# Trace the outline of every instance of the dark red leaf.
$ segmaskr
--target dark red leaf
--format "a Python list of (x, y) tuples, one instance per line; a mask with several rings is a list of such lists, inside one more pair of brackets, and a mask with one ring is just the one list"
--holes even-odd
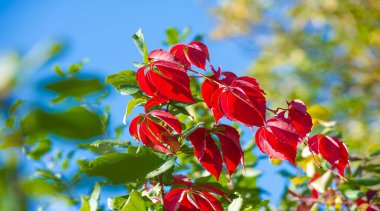
[(143, 124), (140, 124), (139, 135), (139, 137), (141, 141), (145, 145), (157, 151), (167, 154), (172, 154), (162, 143), (156, 139), (156, 138), (147, 127), (144, 121)]
[[(236, 77), (235, 73), (225, 72), (219, 73), (221, 70), (215, 71), (212, 66), (213, 71), (216, 75), (212, 76), (202, 84), (202, 97), (214, 116), (216, 124), (223, 115), (230, 120), (242, 123), (250, 127), (263, 125), (265, 120), (266, 106), (266, 101), (264, 95), (265, 94), (260, 88), (258, 83), (254, 78), (246, 77)], [(224, 76), (224, 79), (219, 79), (219, 76)]]
[(181, 200), (184, 196), (186, 193), (184, 188), (178, 188), (173, 190), (172, 190), (165, 195), (164, 201), (165, 207), (167, 211), (176, 211), (178, 208), (181, 202)]
[(172, 114), (161, 110), (153, 110), (155, 111), (151, 111), (149, 114), (154, 116), (158, 118), (164, 122), (175, 131), (179, 134), (181, 135), (182, 133), (182, 129), (181, 124), (177, 118)]
[(230, 178), (232, 174), (240, 163), (244, 166), (244, 154), (241, 147), (240, 142), (239, 143), (240, 136), (237, 130), (234, 128), (230, 126), (226, 125), (219, 125), (212, 130), (216, 132), (214, 132), (217, 136), (220, 141), (221, 150), (222, 150), (223, 159), (226, 164), (227, 169), (230, 176)]
[(238, 132), (233, 127), (226, 125), (216, 125), (213, 129), (209, 130), (201, 127), (197, 129), (192, 133), (188, 137), (194, 147), (194, 152), (196, 156), (201, 163), (206, 169), (208, 171), (218, 179), (222, 168), (222, 158), (220, 154), (219, 150), (215, 143), (211, 135), (214, 134), (218, 137), (223, 155), (223, 159), (226, 164), (227, 169), (230, 176), (235, 170), (239, 163), (243, 163), (244, 157), (239, 140), (240, 136)]
[(213, 115), (214, 115), (215, 123), (219, 123), (218, 122), (223, 116), (223, 115), (220, 104), (220, 97), (224, 90), (223, 88), (220, 88), (216, 90), (211, 97), (210, 102), (210, 109)]
[(194, 191), (193, 194), (195, 200), (202, 211), (205, 210), (205, 211), (209, 210), (222, 211), (224, 210), (222, 205), (220, 201), (218, 200), (212, 195), (206, 192), (202, 191)]
[(172, 80), (164, 75), (157, 73), (153, 71), (149, 71), (147, 74), (148, 78), (159, 92), (166, 97), (170, 99), (188, 103), (194, 103), (189, 86), (191, 86), (189, 84), (183, 85), (183, 84), (176, 81)]
[(202, 69), (205, 70), (206, 59), (207, 60), (209, 60), (209, 54), (208, 49), (206, 45), (198, 41), (196, 41), (189, 43), (187, 46), (187, 52), (185, 52), (186, 57), (189, 62), (197, 67)]
[[(190, 179), (182, 175), (173, 175), (174, 179), (174, 182), (172, 186), (174, 188), (165, 195), (164, 203), (166, 210), (171, 211), (178, 210), (182, 211), (183, 210), (203, 210), (207, 211), (211, 210), (222, 211), (223, 207), (220, 201), (216, 197), (200, 186), (204, 186), (204, 184), (198, 185), (192, 183)], [(218, 189), (213, 187), (210, 191), (219, 195), (226, 196), (224, 192)], [(186, 188), (176, 187), (178, 184), (186, 185)]]
[(145, 121), (143, 121), (140, 125), (139, 131), (139, 135), (141, 140), (145, 145), (150, 147), (160, 152), (167, 154), (172, 154), (172, 152), (163, 145), (152, 132), (147, 126)]
[(136, 78), (139, 85), (139, 86), (143, 92), (150, 96), (154, 96), (156, 94), (157, 90), (151, 82), (149, 81), (145, 75), (145, 71), (146, 67), (143, 67), (139, 69), (136, 74)]
[(277, 116), (268, 119), (266, 126), (260, 127), (257, 131), (255, 135), (255, 139), (257, 144), (259, 148), (263, 153), (268, 155), (270, 158), (274, 158), (282, 160), (287, 160), (295, 166), (295, 159), (297, 152), (298, 135), (295, 129), (288, 120)]
[(169, 99), (168, 99), (160, 94), (161, 93), (157, 93), (157, 95), (155, 95), (150, 99), (146, 102), (145, 107), (144, 105), (145, 112), (148, 112), (149, 109), (160, 104), (161, 104), (165, 103), (169, 101)]
[(129, 128), (129, 132), (132, 136), (133, 137), (137, 140), (139, 140), (138, 130), (137, 126), (138, 128), (139, 121), (140, 121), (142, 117), (139, 115), (133, 119), (130, 124)]
[(201, 91), (202, 97), (207, 106), (210, 108), (212, 107), (211, 104), (211, 98), (215, 92), (219, 87), (220, 86), (216, 83), (210, 80), (205, 80), (202, 85), (201, 87)]
[(175, 56), (173, 57), (187, 69), (191, 68), (190, 67), (190, 62), (188, 61), (185, 53), (186, 45), (182, 44), (177, 44), (173, 46), (170, 51), (171, 54)]
[[(153, 111), (143, 116), (140, 115), (132, 120), (129, 129), (131, 135), (138, 140), (142, 140), (143, 144), (156, 150), (168, 154), (172, 154), (180, 150), (180, 143), (178, 142), (178, 138), (171, 133), (171, 128), (181, 135), (181, 126), (177, 118), (173, 115), (164, 111)], [(161, 125), (163, 123), (165, 123), (165, 126)], [(161, 120), (161, 124), (159, 122)]]
[(163, 61), (156, 61), (154, 64), (154, 65), (162, 74), (171, 79), (180, 82), (185, 85), (186, 85), (190, 83), (190, 81), (185, 69), (179, 65), (174, 63)]
[(149, 129), (155, 137), (156, 137), (157, 141), (162, 142), (168, 145), (173, 152), (177, 152), (180, 148), (180, 143), (179, 143), (177, 138), (176, 138), (171, 134), (170, 134), (168, 130), (159, 124), (147, 118), (146, 120), (148, 124)]
[(239, 122), (246, 125), (250, 127), (257, 126), (262, 126), (264, 122), (265, 118), (259, 108), (252, 104), (249, 98), (243, 90), (236, 88), (231, 89), (225, 89), (223, 93), (220, 95), (219, 102), (223, 115), (227, 118), (233, 121)]
[(219, 176), (222, 170), (222, 164), (223, 162), (219, 150), (211, 136), (207, 134), (207, 130), (204, 128), (199, 128), (191, 134), (189, 135), (189, 139), (192, 143), (194, 147), (194, 152), (196, 156), (201, 163), (204, 168), (209, 172), (213, 175), (214, 175), (217, 180), (219, 179)]
[(177, 175), (173, 175), (173, 185), (181, 184), (186, 186), (188, 187), (192, 187), (193, 185), (192, 181), (190, 180), (191, 179), (185, 176), (180, 174), (175, 174)]
[(333, 138), (319, 134), (312, 137), (308, 140), (308, 145), (311, 151), (315, 152), (315, 153), (319, 154), (330, 163), (333, 169), (337, 168), (339, 173), (343, 178), (344, 176), (344, 171), (347, 166), (349, 167), (349, 157), (347, 148), (344, 143), (340, 140), (336, 138)]
[(289, 110), (288, 117), (293, 126), (295, 127), (298, 133), (300, 138), (302, 139), (307, 136), (310, 132), (313, 125), (311, 116), (307, 113), (307, 110), (305, 104), (300, 100), (294, 100), (290, 102), (288, 102)]

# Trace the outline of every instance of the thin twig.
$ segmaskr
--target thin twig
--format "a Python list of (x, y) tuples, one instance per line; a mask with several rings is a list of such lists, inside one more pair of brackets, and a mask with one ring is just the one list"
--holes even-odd
[(197, 71), (191, 69), (187, 69), (187, 70), (196, 74), (203, 77), (216, 83), (221, 86), (227, 86), (223, 84), (218, 81), (207, 76)]
[(161, 195), (162, 205), (164, 206), (165, 193), (164, 188), (163, 174), (159, 175), (159, 180), (161, 187), (161, 191), (160, 189)]

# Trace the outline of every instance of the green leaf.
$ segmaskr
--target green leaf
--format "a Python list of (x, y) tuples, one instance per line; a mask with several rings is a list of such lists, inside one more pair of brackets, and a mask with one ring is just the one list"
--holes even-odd
[(82, 195), (81, 198), (82, 205), (79, 210), (80, 211), (90, 211), (91, 209), (89, 202), (86, 197)]
[(238, 198), (234, 199), (228, 207), (228, 211), (238, 211), (242, 210), (243, 206), (243, 199), (239, 196)]
[(66, 79), (51, 83), (46, 85), (45, 88), (48, 90), (55, 92), (61, 96), (72, 97), (79, 98), (89, 94), (102, 91), (103, 89), (102, 83), (97, 79), (85, 79), (73, 78), (69, 78), (67, 79)]
[(115, 151), (114, 147), (123, 148), (127, 148), (132, 145), (131, 144), (129, 141), (115, 140), (99, 140), (89, 144), (81, 144), (80, 147), (83, 148), (87, 149), (95, 153), (100, 154), (106, 154), (115, 152)]
[(146, 210), (145, 204), (143, 199), (139, 193), (137, 191), (133, 190), (132, 190), (127, 201), (125, 205), (123, 206), (122, 211), (139, 211)]
[(32, 151), (28, 152), (28, 155), (35, 160), (39, 160), (40, 159), (42, 155), (46, 154), (50, 149), (51, 148), (51, 144), (50, 140), (44, 139), (39, 142), (38, 143), (37, 147), (35, 147)]
[(122, 209), (122, 207), (126, 204), (128, 197), (127, 195), (123, 196), (119, 196), (112, 198), (108, 198), (107, 202), (108, 206), (109, 209), (114, 210), (118, 210)]
[(10, 115), (14, 113), (24, 102), (23, 100), (18, 100), (14, 102), (9, 109), (8, 114)]
[(100, 183), (97, 182), (95, 185), (93, 190), (90, 196), (89, 201), (91, 209), (91, 211), (96, 211), (98, 207), (98, 203), (101, 189), (101, 187)]
[(179, 32), (177, 28), (171, 27), (166, 30), (167, 39), (166, 43), (169, 45), (174, 45), (178, 43), (179, 41)]
[(22, 125), (25, 131), (35, 135), (46, 134), (52, 134), (64, 137), (70, 139), (80, 139), (85, 140), (102, 134), (102, 124), (100, 119), (98, 115), (94, 112), (90, 111), (83, 107), (77, 106), (78, 107), (73, 107), (66, 111), (57, 113), (49, 113), (45, 111), (38, 109), (30, 114), (22, 120)]
[(351, 184), (363, 186), (372, 186), (380, 184), (380, 178), (378, 177), (373, 177), (369, 178), (352, 178), (347, 181)]
[(145, 43), (143, 34), (141, 29), (139, 29), (136, 33), (132, 35), (134, 42), (140, 53), (143, 57), (143, 61), (146, 63), (148, 63), (148, 51)]
[(59, 65), (54, 65), (54, 70), (58, 75), (62, 77), (65, 76), (65, 73), (64, 73)]
[(171, 167), (167, 162), (172, 162), (173, 156), (160, 153), (156, 152), (150, 148), (144, 147), (139, 147), (138, 151), (136, 147), (129, 147), (128, 152), (124, 153), (119, 152), (107, 154), (99, 157), (89, 162), (83, 161), (79, 162), (81, 171), (85, 173), (90, 176), (98, 176), (106, 178), (112, 183), (117, 184), (131, 182), (138, 180), (144, 180), (150, 176), (163, 171)]
[(135, 98), (137, 99), (133, 99), (128, 102), (125, 114), (123, 120), (123, 122), (126, 126), (126, 120), (127, 118), (132, 112), (135, 107), (142, 102), (144, 102), (144, 100), (140, 98)]
[(105, 84), (110, 84), (116, 88), (118, 92), (119, 92), (123, 95), (135, 94), (136, 93), (140, 91), (140, 89), (136, 80), (136, 75), (135, 71), (131, 70), (125, 70), (114, 74), (110, 75), (106, 77)]
[(152, 178), (161, 174), (165, 172), (171, 168), (172, 167), (173, 167), (176, 160), (176, 157), (172, 157), (167, 161), (163, 164), (163, 165), (147, 174), (146, 178)]

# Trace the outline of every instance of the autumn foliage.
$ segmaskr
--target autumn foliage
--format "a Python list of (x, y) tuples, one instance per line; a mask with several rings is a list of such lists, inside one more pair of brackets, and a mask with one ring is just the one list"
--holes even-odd
[[(160, 49), (151, 51), (147, 57), (146, 62), (137, 71), (136, 77), (139, 87), (148, 98), (144, 106), (146, 114), (140, 114), (131, 121), (129, 128), (130, 133), (136, 140), (157, 151), (167, 154), (175, 154), (182, 149), (181, 139), (190, 141), (194, 149), (194, 153), (202, 166), (218, 180), (223, 168), (223, 162), (230, 177), (241, 163), (244, 168), (244, 155), (240, 141), (240, 134), (234, 127), (224, 124), (219, 124), (220, 119), (224, 117), (229, 120), (247, 126), (251, 129), (257, 145), (262, 152), (271, 158), (290, 161), (295, 167), (299, 145), (304, 145), (309, 148), (314, 157), (319, 155), (330, 163), (332, 170), (337, 169), (340, 175), (344, 177), (346, 168), (349, 164), (348, 152), (344, 143), (338, 139), (319, 134), (309, 137), (313, 124), (306, 106), (301, 100), (292, 100), (287, 102), (288, 108), (268, 109), (264, 91), (255, 78), (244, 76), (238, 77), (234, 73), (217, 69), (210, 65), (211, 75), (204, 74), (200, 71), (206, 71), (207, 61), (211, 61), (208, 47), (203, 43), (196, 40), (187, 44), (176, 44), (168, 51)], [(223, 191), (216, 188), (199, 185), (194, 185), (187, 177), (176, 175), (174, 179), (173, 188), (165, 196), (164, 204), (167, 210), (223, 210), (221, 204), (213, 194), (223, 195)], [(202, 100), (214, 117), (215, 123), (213, 127), (198, 126), (184, 136), (180, 122), (175, 115), (169, 112), (170, 102), (179, 102), (191, 104)], [(192, 91), (190, 87), (190, 77), (203, 77), (201, 89)], [(195, 99), (192, 92), (201, 92), (202, 99)], [(272, 115), (267, 115), (268, 110)], [(180, 184), (184, 187), (176, 187)]]

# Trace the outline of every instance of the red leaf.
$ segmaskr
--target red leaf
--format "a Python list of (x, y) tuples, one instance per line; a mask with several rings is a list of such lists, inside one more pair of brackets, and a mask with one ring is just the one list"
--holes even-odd
[[(222, 211), (223, 209), (221, 202), (213, 195), (201, 188), (205, 184), (198, 185), (192, 183), (190, 179), (182, 175), (173, 175), (174, 179), (174, 188), (165, 195), (164, 203), (166, 210), (170, 211), (179, 210), (203, 210), (207, 211), (210, 210)], [(226, 195), (224, 192), (214, 187), (211, 192), (221, 195)], [(185, 181), (186, 188), (178, 187), (176, 189), (175, 185), (184, 183), (181, 181)]]
[(206, 141), (207, 129), (201, 127), (197, 129), (188, 136), (188, 138), (191, 142), (194, 147), (194, 152), (197, 158), (200, 160), (200, 158), (202, 158), (205, 152), (206, 145)]
[(152, 62), (153, 61), (165, 61), (169, 62), (176, 63), (176, 61), (173, 55), (166, 51), (161, 49), (157, 49), (159, 50), (155, 50), (151, 51), (148, 57), (148, 60)]
[(203, 166), (218, 180), (220, 173), (222, 169), (222, 165), (223, 161), (219, 151), (212, 137), (212, 134), (214, 134), (218, 137), (223, 155), (223, 159), (226, 164), (227, 169), (230, 176), (233, 173), (240, 162), (243, 164), (244, 157), (239, 140), (240, 136), (238, 132), (234, 128), (227, 125), (216, 125), (213, 129), (209, 130), (201, 127), (195, 130), (193, 133), (189, 135), (189, 139), (194, 147), (194, 152), (196, 156)]
[(131, 135), (138, 140), (142, 140), (143, 144), (156, 150), (168, 154), (172, 154), (180, 150), (180, 144), (175, 136), (171, 134), (170, 130), (157, 122), (155, 122), (159, 120), (153, 120), (152, 118), (153, 116), (157, 118), (163, 122), (177, 132), (181, 133), (181, 126), (177, 118), (173, 115), (169, 113), (162, 111), (153, 111), (143, 116), (139, 116), (133, 119), (130, 125), (129, 130)]
[(344, 171), (347, 166), (349, 167), (349, 157), (347, 148), (344, 143), (340, 140), (336, 138), (332, 138), (330, 137), (319, 134), (312, 137), (308, 140), (308, 143), (309, 147), (313, 152), (321, 154), (323, 158), (327, 160), (331, 165), (333, 169), (337, 168), (339, 173), (343, 178), (344, 176)]
[(167, 154), (172, 154), (172, 152), (163, 145), (152, 132), (147, 126), (145, 121), (144, 121), (140, 124), (139, 135), (141, 140), (145, 145), (150, 147), (160, 152)]
[(220, 97), (223, 92), (224, 92), (223, 88), (220, 88), (216, 90), (211, 97), (210, 102), (210, 109), (214, 116), (215, 122), (216, 124), (223, 116), (223, 114), (220, 105)]
[(170, 134), (168, 130), (159, 124), (147, 118), (146, 120), (148, 124), (149, 129), (156, 138), (159, 141), (167, 144), (173, 152), (177, 152), (180, 148), (180, 144), (176, 138), (171, 134)]
[(187, 52), (185, 52), (186, 57), (188, 61), (197, 67), (202, 69), (205, 70), (206, 59), (207, 60), (209, 60), (209, 54), (208, 49), (206, 45), (198, 41), (192, 41), (194, 42), (190, 42), (187, 46)]
[(311, 116), (307, 113), (307, 110), (305, 104), (300, 100), (294, 100), (292, 101), (287, 103), (289, 107), (289, 110), (288, 117), (293, 126), (295, 127), (298, 133), (300, 138), (302, 139), (307, 136), (310, 132), (313, 125)]
[(252, 104), (249, 98), (243, 90), (236, 88), (232, 89), (226, 89), (220, 96), (219, 102), (223, 115), (227, 118), (233, 121), (239, 122), (246, 125), (250, 127), (257, 126), (262, 126), (264, 122), (265, 118), (259, 109), (259, 108)]
[[(190, 81), (189, 77), (186, 72), (186, 69), (177, 62), (172, 54), (163, 50), (155, 50), (150, 53), (149, 58), (150, 64), (141, 68), (137, 71), (136, 77), (139, 85), (143, 92), (150, 96), (155, 97), (152, 101), (150, 101), (146, 109), (147, 110), (153, 106), (157, 105), (164, 102), (164, 98), (175, 100), (187, 103), (194, 103), (193, 97), (192, 97), (190, 89)], [(147, 72), (145, 70), (148, 68)]]
[(195, 192), (194, 190), (193, 195), (194, 197), (201, 210), (209, 210), (222, 211), (224, 210), (222, 204), (221, 206), (221, 202), (218, 200), (212, 195), (206, 192), (202, 191), (199, 191)]
[(181, 124), (177, 118), (172, 114), (161, 110), (153, 110), (155, 111), (151, 111), (149, 114), (154, 116), (158, 118), (164, 122), (180, 135), (182, 134), (182, 129)]
[[(265, 120), (266, 102), (264, 95), (265, 94), (260, 88), (258, 83), (254, 78), (246, 77), (236, 77), (235, 73), (225, 72), (219, 73), (220, 70), (216, 71), (212, 68), (215, 75), (210, 77), (212, 79), (207, 79), (202, 85), (202, 97), (214, 116), (216, 124), (223, 115), (230, 120), (242, 123), (250, 127), (263, 125)], [(217, 78), (221, 75), (226, 76), (222, 79)]]
[(211, 99), (216, 90), (219, 88), (219, 85), (216, 83), (210, 80), (205, 80), (202, 85), (201, 87), (201, 91), (202, 97), (204, 101), (209, 108), (212, 107), (211, 104)]
[(259, 128), (255, 135), (255, 139), (257, 144), (259, 148), (263, 153), (268, 155), (270, 158), (274, 158), (282, 160), (287, 160), (295, 166), (295, 160), (297, 149), (298, 136), (295, 128), (291, 125), (289, 121), (283, 118), (277, 116), (271, 118), (267, 121), (267, 125)]
[(176, 81), (172, 80), (164, 75), (157, 73), (153, 71), (149, 71), (147, 74), (148, 78), (159, 92), (167, 98), (187, 103), (194, 103), (189, 86), (191, 86), (188, 84), (187, 86), (187, 84), (183, 85)]
[(221, 155), (217, 146), (211, 136), (206, 136), (205, 140), (206, 144), (204, 153), (202, 157), (198, 158), (203, 166), (213, 175), (215, 176), (218, 181), (219, 177), (223, 167), (222, 165), (223, 163)]
[(179, 62), (187, 69), (191, 68), (190, 67), (190, 62), (188, 61), (185, 53), (186, 45), (182, 44), (177, 44), (173, 46), (170, 51), (171, 54), (175, 56), (173, 57)]
[(201, 69), (205, 70), (206, 60), (209, 60), (209, 54), (208, 49), (206, 45), (198, 41), (195, 41), (191, 42), (187, 45), (182, 44), (178, 44), (172, 47), (170, 51), (171, 54), (173, 54), (175, 59), (183, 65), (186, 69), (190, 69), (190, 63)]
[(155, 95), (150, 99), (147, 101), (144, 107), (146, 113), (150, 108), (151, 108), (160, 104), (165, 103), (169, 101), (170, 100), (158, 93), (157, 94), (157, 95)]
[(174, 180), (172, 185), (175, 185), (180, 184), (184, 185), (188, 187), (192, 187), (193, 185), (192, 181), (187, 177), (183, 175), (177, 174), (175, 175), (173, 175), (173, 180)]
[(184, 196), (186, 193), (184, 188), (178, 188), (173, 190), (172, 190), (165, 195), (164, 201), (165, 207), (167, 211), (173, 211), (177, 210), (181, 202), (181, 200)]
[(154, 64), (154, 65), (162, 74), (171, 79), (177, 81), (182, 82), (180, 83), (186, 85), (190, 83), (190, 81), (185, 69), (177, 64), (169, 62), (163, 61), (156, 61)]
[(218, 125), (218, 126), (213, 129), (213, 130), (217, 136), (220, 141), (220, 144), (223, 156), (223, 159), (226, 164), (227, 169), (230, 176), (230, 178), (232, 174), (241, 162), (244, 167), (244, 154), (241, 147), (240, 142), (239, 143), (240, 136), (237, 130), (234, 128), (230, 126), (226, 125)]
[(204, 128), (198, 128), (198, 129), (191, 134), (190, 134), (188, 138), (192, 143), (194, 147), (194, 152), (196, 156), (201, 163), (204, 168), (209, 172), (213, 175), (214, 175), (217, 180), (219, 179), (219, 176), (222, 170), (222, 158), (218, 149), (218, 148), (213, 140), (210, 135), (207, 134), (207, 130)]
[(131, 121), (129, 128), (129, 132), (132, 136), (133, 137), (137, 140), (139, 140), (138, 129), (137, 129), (139, 122), (140, 121), (142, 117), (140, 115), (136, 117)]
[(207, 184), (201, 184), (197, 185), (194, 189), (199, 190), (203, 190), (213, 193), (220, 195), (224, 197), (228, 200), (231, 201), (231, 200), (228, 195), (221, 190), (217, 188)]
[(136, 74), (136, 78), (139, 85), (139, 86), (143, 92), (150, 96), (154, 96), (156, 94), (157, 90), (151, 82), (149, 81), (145, 75), (145, 71), (146, 67), (143, 67), (139, 69)]

